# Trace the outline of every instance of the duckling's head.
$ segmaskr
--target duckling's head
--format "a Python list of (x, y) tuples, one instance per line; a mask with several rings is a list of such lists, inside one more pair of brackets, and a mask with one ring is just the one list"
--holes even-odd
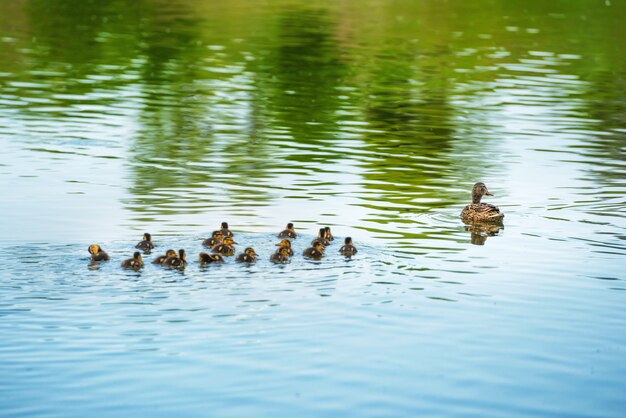
[(257, 255), (254, 250), (253, 248), (249, 247), (244, 250), (245, 253), (251, 256), (256, 257)]
[(291, 248), (291, 241), (287, 239), (284, 239), (280, 241), (281, 242), (275, 245), (283, 248), (283, 247), (288, 249)]
[(223, 238), (223, 234), (222, 232), (218, 230), (219, 231), (213, 231), (212, 236), (212, 238), (221, 239)]
[(133, 258), (137, 261), (141, 262), (142, 261), (142, 257), (140, 252), (135, 252), (133, 256)]
[(326, 235), (326, 230), (323, 226), (321, 229), (320, 227), (318, 234), (318, 238), (324, 238)]
[(286, 229), (291, 230), (295, 229), (294, 228), (294, 224), (290, 222), (289, 224), (288, 222)]
[(166, 252), (166, 257), (176, 257), (177, 253), (172, 249), (168, 249)]
[(494, 196), (488, 190), (485, 184), (481, 182), (476, 182), (472, 189), (472, 203), (480, 203), (481, 198), (485, 195), (490, 196)]
[(318, 240), (314, 240), (312, 243), (312, 247), (313, 247), (320, 251), (320, 252), (324, 252), (324, 247), (320, 241)]
[(234, 238), (231, 237), (227, 237), (223, 239), (223, 244), (228, 245), (238, 244), (232, 239)]
[(344, 244), (347, 245), (352, 245), (352, 238), (350, 237), (346, 237), (344, 241)]
[(331, 235), (331, 230), (329, 226), (327, 226), (323, 229), (325, 229), (325, 233), (326, 237), (330, 237), (332, 234)]
[(144, 233), (143, 238), (144, 241), (146, 241), (150, 242), (151, 240), (151, 234), (149, 233)]
[(100, 246), (96, 244), (93, 244), (88, 247), (88, 252), (91, 254), (95, 254), (101, 251), (102, 250)]
[(289, 248), (287, 247), (280, 247), (277, 251), (278, 254), (282, 254), (286, 256), (289, 256)]
[(228, 229), (229, 227), (227, 222), (222, 222), (221, 224), (221, 228), (224, 229)]
[(182, 260), (186, 260), (186, 254), (184, 249), (179, 249), (178, 257)]

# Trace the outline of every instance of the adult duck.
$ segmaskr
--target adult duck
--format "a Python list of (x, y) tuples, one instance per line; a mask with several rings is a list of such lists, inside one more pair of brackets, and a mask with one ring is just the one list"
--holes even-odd
[(504, 215), (499, 208), (493, 205), (485, 203), (481, 203), (481, 198), (484, 196), (494, 196), (488, 190), (485, 184), (481, 182), (477, 182), (472, 189), (472, 203), (466, 206), (462, 211), (460, 215), (464, 223), (486, 222), (501, 223)]

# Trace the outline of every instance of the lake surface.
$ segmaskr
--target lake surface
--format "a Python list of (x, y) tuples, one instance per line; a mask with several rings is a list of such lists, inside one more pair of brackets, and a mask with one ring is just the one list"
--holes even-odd
[[(626, 410), (626, 125), (626, 3), (615, 1), (300, 1), (22, 1), (0, 2), (0, 338), (0, 416), (414, 417), (419, 416), (505, 417), (521, 416), (623, 417)], [(229, 221), (240, 249), (251, 244), (262, 257), (251, 267), (232, 262), (201, 269), (196, 260), (202, 242), (223, 221)], [(147, 230), (159, 246), (147, 260), (169, 248), (186, 248), (191, 262), (183, 273), (148, 264), (141, 272), (123, 272), (119, 265)], [(487, 199), (505, 212), (503, 230), (469, 231), (458, 218), (475, 181), (484, 181), (495, 196)], [(285, 223), (293, 221), (302, 235), (295, 243), (296, 255), (288, 265), (273, 265), (267, 260)], [(306, 261), (299, 255), (322, 225), (330, 225), (337, 238), (321, 261)], [(95, 241), (111, 254), (112, 262), (90, 265), (87, 246)], [(352, 236), (360, 252), (349, 261), (336, 253), (344, 236)]]

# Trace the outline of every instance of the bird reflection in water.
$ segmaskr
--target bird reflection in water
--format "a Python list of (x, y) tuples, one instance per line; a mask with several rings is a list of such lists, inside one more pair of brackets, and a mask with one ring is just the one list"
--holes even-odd
[(475, 222), (474, 223), (465, 225), (465, 230), (471, 233), (471, 243), (475, 245), (484, 245), (488, 237), (491, 237), (499, 235), (500, 231), (504, 229), (502, 224), (487, 223)]

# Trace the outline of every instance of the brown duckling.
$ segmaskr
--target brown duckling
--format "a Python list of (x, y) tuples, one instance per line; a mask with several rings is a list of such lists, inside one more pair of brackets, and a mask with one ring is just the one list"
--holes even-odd
[(125, 260), (122, 262), (121, 267), (125, 269), (131, 269), (136, 270), (141, 269), (144, 265), (142, 258), (141, 253), (137, 251), (137, 252), (134, 253), (133, 258)]
[(332, 235), (331, 230), (329, 226), (327, 226), (323, 229), (325, 229), (325, 234), (324, 238), (328, 241), (332, 241), (334, 240), (334, 236)]
[(91, 255), (91, 260), (94, 261), (106, 261), (110, 260), (110, 259), (109, 255), (97, 244), (93, 244), (88, 247), (88, 251)]
[(294, 225), (293, 223), (288, 223), (285, 230), (284, 230), (278, 234), (278, 238), (295, 238), (297, 237), (297, 233), (295, 232)]
[(214, 253), (218, 253), (227, 256), (233, 256), (235, 252), (234, 244), (237, 244), (233, 239), (232, 237), (225, 237), (222, 243), (217, 245), (212, 248), (212, 252)]
[(229, 230), (229, 227), (227, 222), (222, 222), (221, 225), (221, 232), (224, 238), (229, 237), (233, 237), (233, 235), (232, 231)]
[(329, 241), (325, 238), (326, 232), (325, 228), (320, 228), (318, 234), (317, 238), (314, 239), (311, 244), (312, 246), (314, 245), (313, 242), (318, 241), (325, 247), (329, 245), (330, 243), (330, 241)]
[(151, 240), (151, 235), (148, 233), (144, 233), (143, 238), (143, 240), (139, 242), (136, 246), (136, 248), (146, 251), (153, 249), (155, 247)]
[(251, 263), (255, 262), (258, 256), (255, 252), (253, 248), (249, 247), (245, 249), (243, 253), (241, 253), (236, 257), (236, 261), (240, 262)]
[(289, 256), (293, 256), (294, 254), (293, 250), (292, 249), (291, 241), (287, 239), (284, 239), (278, 244), (275, 245), (279, 247), (276, 252), (278, 253), (282, 248), (286, 248), (287, 249), (287, 253)]
[(161, 265), (165, 267), (176, 268), (184, 268), (187, 263), (186, 258), (186, 254), (184, 249), (179, 249), (179, 252), (177, 256), (169, 257), (164, 260), (161, 264)]
[(208, 254), (202, 251), (199, 255), (199, 260), (198, 260), (200, 264), (220, 263), (224, 262), (224, 261), (223, 257), (219, 254)]
[(155, 258), (152, 262), (154, 264), (162, 264), (164, 260), (170, 257), (176, 257), (177, 253), (172, 249), (168, 249), (166, 252), (166, 254)]
[(496, 206), (480, 202), (483, 195), (493, 196), (488, 190), (484, 183), (478, 182), (472, 187), (472, 203), (466, 206), (462, 211), (460, 215), (464, 223), (483, 222), (501, 223), (504, 216)]
[(308, 248), (303, 251), (303, 256), (305, 257), (317, 259), (323, 258), (322, 257), (324, 253), (324, 247), (321, 242), (317, 240), (313, 240), (312, 245), (311, 243), (312, 246)]
[(290, 248), (284, 247), (279, 247), (276, 252), (270, 256), (270, 261), (274, 263), (285, 263), (289, 261), (290, 257), (290, 256), (289, 252)]
[(202, 244), (203, 246), (211, 248), (217, 245), (222, 243), (224, 237), (221, 231), (217, 230), (218, 231), (213, 231), (212, 236), (212, 237), (205, 240), (204, 240)]
[(346, 237), (344, 241), (344, 244), (339, 251), (342, 255), (347, 256), (351, 256), (356, 254), (357, 253), (357, 249), (356, 248), (353, 244), (352, 239), (351, 237)]

